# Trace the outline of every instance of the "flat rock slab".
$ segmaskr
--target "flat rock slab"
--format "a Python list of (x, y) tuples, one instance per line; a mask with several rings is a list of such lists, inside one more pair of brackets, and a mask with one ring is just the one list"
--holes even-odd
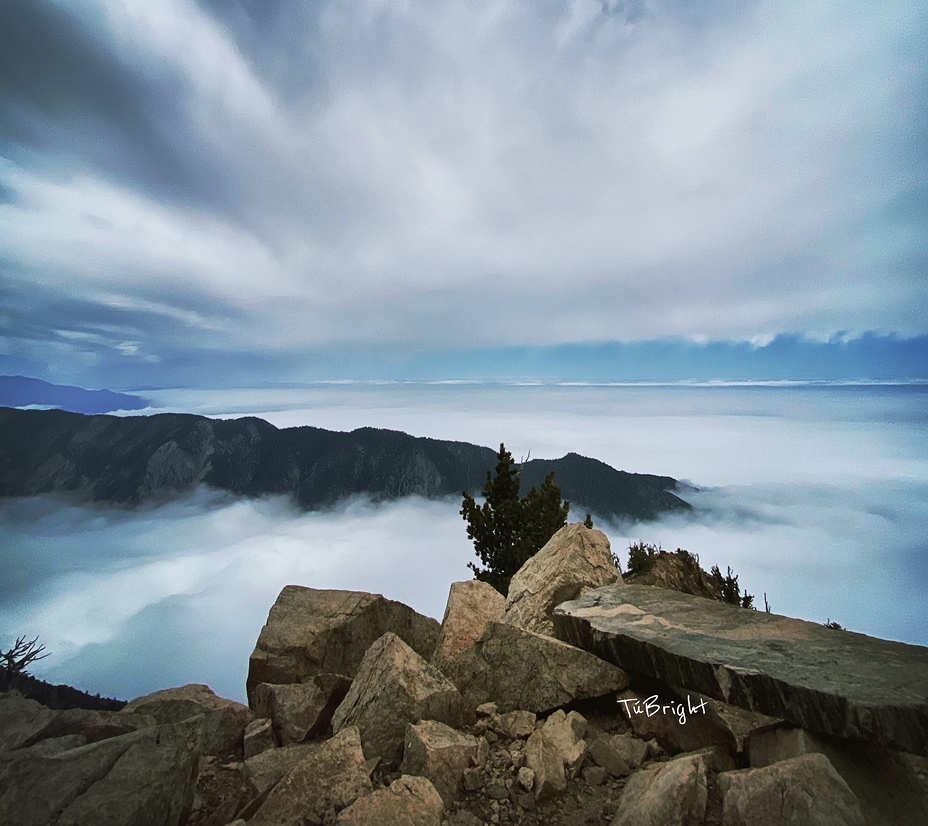
[(829, 629), (815, 623), (749, 610), (664, 589), (624, 585), (602, 587), (558, 607), (553, 615), (557, 636), (623, 668), (754, 711), (784, 719), (807, 729), (855, 739), (859, 738), (928, 757), (928, 648), (878, 639), (855, 633)]

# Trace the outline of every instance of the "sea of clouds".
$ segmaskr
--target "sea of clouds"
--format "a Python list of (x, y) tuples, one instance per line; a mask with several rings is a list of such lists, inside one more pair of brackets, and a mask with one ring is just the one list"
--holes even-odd
[[(259, 415), (279, 426), (306, 424), (344, 430), (370, 425), (496, 446), (502, 439), (516, 456), (557, 457), (572, 449), (630, 471), (669, 474), (699, 487), (687, 497), (698, 508), (695, 516), (670, 516), (653, 523), (615, 525), (596, 520), (624, 561), (629, 542), (640, 540), (697, 553), (704, 568), (730, 566), (763, 610), (764, 593), (773, 611), (818, 622), (833, 619), (855, 631), (928, 645), (925, 591), (928, 580), (928, 447), (923, 387), (663, 387), (424, 385), (384, 384), (225, 392), (161, 391), (152, 394), (154, 410), (184, 410), (212, 415)], [(441, 619), (450, 582), (471, 577), (466, 564), (474, 557), (456, 499), (435, 501), (412, 498), (376, 505), (358, 497), (325, 512), (301, 512), (285, 496), (246, 500), (203, 488), (172, 502), (131, 509), (85, 504), (48, 496), (0, 502), (0, 646), (22, 634), (39, 635), (52, 655), (34, 668), (37, 676), (124, 698), (187, 682), (206, 682), (222, 695), (243, 699), (248, 656), (278, 592), (286, 583), (377, 592)]]

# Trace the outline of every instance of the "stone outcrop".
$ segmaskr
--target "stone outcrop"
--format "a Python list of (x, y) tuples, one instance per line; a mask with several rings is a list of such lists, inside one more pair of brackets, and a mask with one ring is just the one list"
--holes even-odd
[(398, 763), (401, 758), (407, 723), (430, 719), (460, 727), (473, 719), (472, 712), (456, 687), (440, 672), (430, 665), (395, 634), (387, 633), (371, 645), (364, 657), (349, 691), (333, 716), (333, 730), (338, 732), (347, 726), (358, 726), (366, 756), (377, 756), (389, 763)]
[(260, 683), (282, 684), (307, 682), (319, 674), (330, 673), (354, 677), (369, 646), (388, 631), (394, 633), (427, 661), (433, 654), (440, 627), (435, 620), (422, 616), (409, 607), (381, 596), (359, 592), (315, 589), (292, 585), (284, 587), (270, 611), (267, 623), (262, 629), (250, 660), (246, 689), (252, 705), (254, 689)]
[(254, 688), (253, 705), (257, 716), (271, 718), (275, 736), (281, 745), (297, 744), (313, 738), (325, 736), (330, 730), (332, 718), (335, 710), (344, 698), (352, 682), (343, 675), (324, 673), (316, 675), (307, 683), (285, 684), (260, 683)]
[(630, 683), (627, 673), (600, 658), (553, 638), (531, 632), (506, 623), (490, 622), (476, 644), (464, 652), (455, 664), (446, 671), (468, 701), (475, 706), (488, 701), (496, 702), (500, 711), (519, 709), (540, 712), (552, 710), (575, 700), (603, 696), (623, 689)]
[(663, 589), (626, 585), (599, 588), (557, 608), (554, 615), (558, 636), (627, 669), (751, 710), (783, 719), (815, 731), (865, 740), (928, 756), (928, 708), (923, 687), (928, 683), (928, 648), (881, 640), (777, 615), (743, 609)]
[[(503, 599), (479, 582), (452, 587), (441, 638), (411, 610), (368, 594), (287, 589), (263, 632), (253, 676), (268, 667), (278, 681), (251, 684), (253, 711), (195, 684), (134, 699), (122, 712), (53, 711), (12, 693), (0, 696), (0, 822), (13, 824), (243, 826), (386, 823), (443, 826), (545, 826), (683, 824), (687, 826), (773, 826), (777, 823), (864, 823), (880, 826), (928, 822), (928, 758), (875, 744), (876, 737), (919, 744), (919, 709), (904, 699), (912, 684), (879, 642), (786, 620), (657, 589), (622, 584), (594, 590), (554, 611), (556, 630), (617, 662), (505, 621)], [(853, 738), (812, 732), (759, 713), (785, 699), (798, 705), (797, 717), (833, 720), (837, 697)], [(398, 623), (413, 638), (423, 627), (432, 664), (391, 629), (369, 640), (372, 628)], [(545, 574), (551, 583), (570, 580), (570, 553)], [(531, 622), (545, 620), (546, 602), (521, 601)], [(811, 681), (812, 655), (833, 660)], [(599, 627), (607, 621), (631, 628), (620, 633)], [(920, 675), (920, 660), (900, 657)], [(610, 605), (600, 593), (627, 597)], [(853, 668), (846, 647), (863, 658)], [(746, 650), (759, 664), (748, 668)]]
[(505, 605), (505, 621), (529, 631), (552, 636), (555, 631), (551, 617), (555, 607), (565, 601), (576, 599), (588, 590), (621, 581), (621, 575), (615, 564), (608, 539), (602, 531), (588, 528), (581, 522), (567, 525), (556, 532), (540, 551), (527, 561), (512, 578)]
[(160, 724), (179, 722), (198, 715), (203, 734), (202, 749), (205, 754), (222, 755), (242, 750), (245, 727), (255, 718), (253, 712), (245, 705), (217, 696), (208, 686), (200, 684), (191, 684), (180, 687), (161, 690), (133, 700), (117, 713), (126, 716), (139, 714), (151, 716)]
[(463, 654), (474, 645), (484, 632), (488, 623), (502, 621), (505, 613), (506, 600), (493, 586), (478, 580), (455, 582), (451, 586), (439, 636), (431, 662), (435, 667), (446, 673), (452, 670)]
[(361, 796), (373, 791), (362, 750), (360, 734), (356, 727), (349, 725), (297, 763), (273, 786), (254, 815), (246, 819), (249, 826), (328, 826), (339, 812), (346, 808)]
[(728, 826), (785, 826), (798, 823), (813, 823), (822, 826), (864, 826), (865, 821), (857, 798), (824, 755), (815, 753), (777, 762), (765, 768), (726, 772), (719, 775), (719, 786), (722, 794), (723, 822)]

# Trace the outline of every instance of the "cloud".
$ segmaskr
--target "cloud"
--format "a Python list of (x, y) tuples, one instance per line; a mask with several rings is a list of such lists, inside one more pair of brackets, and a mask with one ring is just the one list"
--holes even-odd
[[(755, 339), (786, 331), (888, 330), (924, 333), (924, 194), (915, 187), (924, 165), (920, 19), (911, 4), (689, 4), (492, 2), (478, 7), (429, 3), (233, 4), (176, 0), (145, 8), (114, 0), (79, 5), (45, 2), (11, 10), (0, 47), (4, 63), (0, 126), (0, 236), (5, 240), (0, 285), (15, 313), (6, 335), (17, 357), (50, 362), (69, 352), (94, 355), (99, 368), (175, 364), (203, 353), (328, 354), (349, 346), (362, 352), (640, 338), (668, 335)], [(116, 314), (132, 335), (108, 333), (93, 316)], [(102, 341), (62, 342), (60, 330), (100, 334)], [(75, 317), (66, 311), (81, 298), (86, 310)]]
[(369, 591), (402, 601), (440, 620), (451, 581), (470, 578), (466, 563), (473, 555), (455, 504), (410, 499), (378, 507), (360, 499), (324, 513), (300, 513), (285, 499), (238, 500), (203, 489), (191, 496), (162, 506), (131, 510), (70, 504), (48, 497), (9, 501), (0, 505), (0, 533), (4, 534), (4, 588), (0, 596), (0, 628), (6, 637), (35, 629), (54, 656), (39, 675), (110, 694), (131, 696), (190, 681), (205, 681), (224, 694), (242, 699), (248, 658), (272, 604), (285, 584)]

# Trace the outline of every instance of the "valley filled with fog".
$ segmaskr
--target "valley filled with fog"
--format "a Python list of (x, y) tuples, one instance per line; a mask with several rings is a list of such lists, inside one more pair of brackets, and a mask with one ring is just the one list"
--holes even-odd
[[(306, 387), (231, 391), (167, 390), (145, 392), (153, 407), (143, 412), (180, 411), (213, 416), (259, 416), (279, 427), (306, 425), (338, 430), (370, 426), (497, 447), (502, 440), (515, 457), (557, 458), (572, 450), (626, 471), (670, 475), (699, 489), (683, 496), (698, 508), (696, 514), (631, 525), (597, 522), (624, 563), (629, 542), (639, 540), (698, 553), (703, 568), (731, 566), (762, 611), (765, 593), (773, 611), (818, 622), (832, 619), (855, 631), (924, 645), (928, 643), (925, 591), (928, 573), (928, 386), (629, 386), (436, 383), (324, 383)], [(356, 498), (326, 512), (302, 512), (280, 496), (247, 501), (204, 488), (174, 501), (131, 509), (78, 503), (52, 496), (0, 501), (0, 646), (20, 635), (39, 636), (52, 655), (35, 666), (36, 676), (124, 699), (171, 685), (203, 681), (225, 696), (243, 699), (248, 656), (279, 589), (288, 584), (382, 592), (440, 620), (450, 582), (471, 577), (466, 564), (475, 558), (456, 499), (437, 501), (410, 498), (378, 505)], [(583, 503), (574, 503), (570, 521), (584, 518)]]

